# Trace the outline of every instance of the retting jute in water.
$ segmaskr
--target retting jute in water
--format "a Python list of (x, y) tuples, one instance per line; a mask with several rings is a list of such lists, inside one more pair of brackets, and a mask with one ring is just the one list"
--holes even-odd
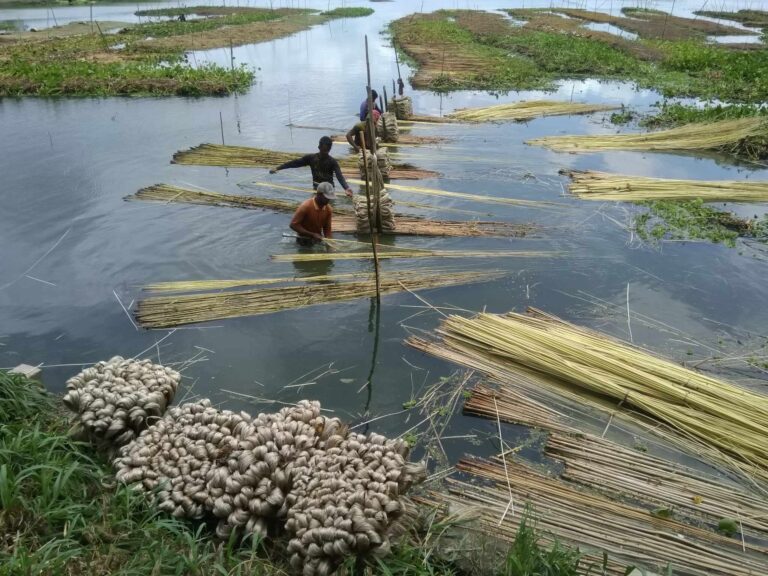
[(181, 377), (177, 371), (155, 364), (148, 360), (131, 360), (116, 356), (105, 362), (100, 362), (71, 378), (66, 382), (67, 392), (63, 399), (63, 404), (76, 413), (79, 430), (88, 440), (102, 449), (113, 449), (131, 441), (148, 426), (148, 419), (162, 416), (175, 396)]
[(381, 136), (383, 142), (390, 143), (397, 143), (399, 139), (399, 132), (396, 114), (392, 112), (386, 112), (381, 114), (377, 123), (376, 128), (377, 134)]
[[(380, 214), (381, 226), (380, 232), (393, 233), (396, 229), (394, 202), (389, 194), (383, 189), (379, 196), (379, 203), (378, 208), (375, 204), (372, 197), (371, 202), (371, 211), (373, 218), (375, 224), (378, 221), (376, 212), (377, 208)], [(353, 202), (356, 219), (357, 228), (357, 232), (362, 233), (370, 233), (371, 228), (368, 216), (368, 205), (367, 198), (363, 195), (357, 195), (353, 197)]]
[(411, 98), (406, 96), (399, 97), (395, 97), (391, 100), (392, 106), (395, 112), (397, 119), (402, 120), (407, 120), (413, 116), (413, 106)]

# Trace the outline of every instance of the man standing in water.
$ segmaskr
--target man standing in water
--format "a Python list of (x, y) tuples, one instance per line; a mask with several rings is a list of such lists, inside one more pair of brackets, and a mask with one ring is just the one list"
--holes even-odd
[[(370, 151), (372, 148), (372, 139), (369, 133), (367, 117), (366, 119), (356, 124), (350, 129), (346, 135), (346, 138), (348, 142), (353, 149), (355, 153), (359, 153), (363, 141), (364, 139), (366, 150)], [(376, 126), (380, 116), (380, 113), (376, 110), (373, 111), (373, 121), (374, 131), (373, 138), (376, 138)]]
[(315, 195), (299, 205), (290, 223), (290, 228), (298, 234), (297, 242), (302, 245), (310, 245), (317, 242), (321, 242), (327, 238), (332, 238), (332, 209), (329, 201), (336, 199), (332, 184), (323, 182), (317, 185)]
[[(359, 113), (359, 120), (364, 121), (368, 114), (368, 100), (366, 96), (366, 99), (361, 103)], [(381, 111), (377, 103), (378, 94), (375, 90), (371, 90), (371, 94), (374, 110), (378, 111), (381, 115)]]
[(337, 160), (330, 156), (330, 153), (333, 143), (329, 136), (324, 136), (319, 140), (318, 153), (309, 154), (283, 164), (270, 170), (270, 174), (274, 174), (281, 170), (309, 166), (311, 170), (313, 181), (313, 188), (317, 190), (320, 183), (329, 183), (333, 189), (334, 181), (334, 175), (338, 178), (339, 184), (344, 188), (347, 195), (351, 197), (353, 194), (346, 181)]

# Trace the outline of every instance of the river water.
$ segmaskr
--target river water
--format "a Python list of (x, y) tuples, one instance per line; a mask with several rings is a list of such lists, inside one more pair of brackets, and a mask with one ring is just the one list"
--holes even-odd
[[(227, 409), (249, 408), (247, 401), (224, 390), (288, 403), (302, 397), (313, 398), (352, 422), (398, 411), (421, 387), (453, 372), (455, 367), (426, 357), (402, 345), (406, 335), (436, 328), (441, 315), (407, 293), (384, 297), (371, 392), (364, 387), (372, 367), (375, 332), (370, 322), (371, 302), (361, 300), (255, 317), (228, 320), (170, 331), (137, 329), (129, 314), (146, 283), (171, 280), (284, 276), (371, 270), (368, 262), (293, 265), (270, 262), (270, 255), (296, 251), (285, 238), (289, 216), (241, 209), (123, 201), (141, 187), (162, 182), (242, 195), (239, 183), (255, 180), (293, 185), (310, 183), (308, 173), (290, 170), (271, 177), (265, 170), (170, 165), (172, 153), (200, 143), (221, 141), (221, 116), (225, 142), (305, 153), (313, 151), (324, 131), (290, 128), (288, 123), (348, 129), (365, 91), (364, 34), (369, 38), (374, 87), (389, 86), (398, 73), (385, 31), (387, 22), (420, 8), (412, 1), (370, 3), (377, 12), (371, 17), (330, 22), (282, 40), (234, 49), (235, 60), (256, 68), (256, 82), (246, 95), (219, 98), (1, 99), (0, 113), (0, 367), (43, 363), (45, 384), (57, 393), (80, 366), (116, 355), (146, 355), (167, 364), (194, 360), (184, 369), (184, 396), (206, 396)], [(400, 148), (403, 159), (443, 175), (418, 184), (441, 189), (561, 203), (558, 209), (528, 209), (412, 195), (398, 198), (481, 212), (477, 217), (541, 225), (537, 234), (525, 239), (397, 239), (397, 245), (462, 250), (561, 250), (568, 255), (554, 259), (477, 259), (383, 263), (383, 272), (427, 266), (506, 271), (505, 278), (488, 283), (426, 291), (420, 295), (434, 306), (500, 312), (533, 306), (627, 339), (627, 303), (635, 321), (631, 324), (633, 341), (680, 360), (697, 360), (713, 354), (706, 346), (731, 346), (742, 355), (760, 355), (767, 318), (768, 267), (760, 246), (742, 243), (735, 249), (705, 243), (669, 242), (657, 247), (641, 244), (626, 227), (632, 206), (578, 201), (563, 196), (562, 168), (595, 169), (664, 178), (765, 179), (767, 170), (718, 158), (642, 153), (559, 154), (523, 144), (526, 139), (559, 133), (610, 133), (619, 130), (601, 113), (589, 116), (547, 118), (529, 122), (470, 126), (416, 126), (413, 134), (446, 136), (449, 142), (433, 149)], [(441, 114), (462, 107), (541, 97), (622, 104), (646, 110), (661, 99), (658, 94), (625, 83), (562, 81), (555, 93), (525, 92), (498, 96), (471, 91), (442, 96), (408, 89), (418, 114)], [(394, 436), (416, 424), (417, 417), (401, 414), (375, 421), (374, 430)], [(493, 424), (458, 415), (450, 428), (452, 435), (493, 433)], [(95, 6), (96, 19), (130, 21), (134, 5)], [(46, 17), (46, 9), (0, 11), (0, 17), (40, 24)], [(88, 7), (55, 8), (58, 23), (88, 19)], [(635, 314), (657, 318), (689, 335), (670, 334), (642, 325)], [(229, 66), (229, 49), (195, 54), (191, 62), (216, 61)], [(425, 0), (423, 10), (476, 7), (465, 2)], [(464, 438), (444, 442), (452, 455), (479, 449)], [(616, 306), (610, 310), (585, 303), (586, 293)], [(328, 1), (273, 4), (328, 9)], [(677, 1), (674, 14), (688, 14), (700, 5)], [(467, 214), (431, 211), (431, 217), (465, 219)], [(764, 214), (765, 206), (740, 207), (743, 214)], [(521, 5), (496, 1), (492, 7)]]

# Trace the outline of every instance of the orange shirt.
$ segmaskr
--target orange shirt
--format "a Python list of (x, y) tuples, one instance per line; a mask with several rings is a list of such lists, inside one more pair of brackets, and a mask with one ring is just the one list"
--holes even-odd
[(327, 238), (331, 238), (332, 234), (332, 208), (329, 204), (321, 208), (317, 206), (314, 198), (310, 198), (300, 204), (295, 213), (291, 222), (291, 226), (295, 225), (299, 225), (309, 232), (318, 234), (322, 234)]

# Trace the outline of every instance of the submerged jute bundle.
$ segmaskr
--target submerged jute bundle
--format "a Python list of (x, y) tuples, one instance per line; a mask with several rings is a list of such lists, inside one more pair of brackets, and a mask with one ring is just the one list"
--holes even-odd
[[(373, 170), (374, 163), (377, 166), (383, 178), (389, 178), (392, 166), (387, 150), (382, 148), (378, 150), (374, 155), (369, 152), (365, 154), (368, 164), (368, 171), (370, 174)], [(365, 179), (366, 175), (365, 162), (363, 158), (363, 153), (361, 152), (358, 157), (358, 167), (360, 172), (361, 178)]]
[(411, 98), (406, 96), (401, 97), (395, 97), (391, 100), (393, 109), (394, 109), (397, 119), (402, 120), (407, 120), (413, 116), (413, 106)]
[(265, 536), (283, 533), (287, 536), (291, 567), (307, 576), (330, 575), (347, 555), (386, 555), (390, 549), (390, 539), (402, 533), (412, 515), (407, 513), (412, 505), (403, 496), (412, 485), (426, 478), (423, 464), (407, 463), (408, 444), (373, 434), (366, 436), (349, 432), (339, 419), (322, 417), (319, 402), (304, 401), (275, 413), (252, 416), (214, 409), (208, 399), (170, 409), (167, 415), (142, 433), (138, 439), (125, 447), (115, 463), (118, 479), (150, 494), (160, 508), (178, 517), (218, 519), (217, 534), (224, 539), (234, 532), (239, 536)]
[(102, 361), (72, 377), (66, 382), (67, 392), (63, 399), (65, 406), (77, 414), (77, 423), (88, 440), (103, 449), (112, 449), (128, 443), (147, 427), (149, 419), (162, 416), (173, 399), (181, 379), (180, 374), (170, 368), (154, 364), (148, 360), (131, 360), (116, 356), (108, 361)]
[(397, 143), (399, 139), (399, 132), (396, 114), (392, 112), (386, 112), (381, 114), (376, 126), (376, 133), (381, 136), (382, 140), (387, 143)]
[[(377, 223), (377, 217), (376, 210), (380, 212), (381, 226), (380, 233), (391, 233), (396, 231), (394, 202), (391, 197), (386, 191), (382, 191), (379, 196), (379, 200), (378, 207), (371, 198), (371, 212), (374, 222)], [(356, 217), (357, 231), (361, 233), (370, 233), (371, 229), (369, 218), (367, 198), (363, 195), (357, 195), (352, 198)]]

